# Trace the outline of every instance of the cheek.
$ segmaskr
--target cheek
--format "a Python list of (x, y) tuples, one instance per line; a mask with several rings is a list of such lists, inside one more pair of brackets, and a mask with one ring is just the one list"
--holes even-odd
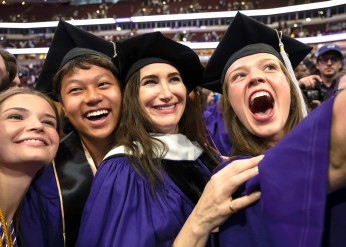
[(240, 104), (238, 103), (244, 102), (243, 89), (240, 85), (229, 85), (228, 88), (228, 101), (229, 103), (237, 114), (238, 110), (236, 109), (240, 108)]

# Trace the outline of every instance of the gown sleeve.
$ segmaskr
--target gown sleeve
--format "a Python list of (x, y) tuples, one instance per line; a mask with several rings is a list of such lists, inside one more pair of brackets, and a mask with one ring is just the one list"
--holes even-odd
[(20, 246), (27, 247), (35, 246), (36, 247), (59, 247), (64, 246), (60, 202), (58, 190), (52, 165), (49, 165), (43, 172), (36, 177), (23, 200), (20, 210), (19, 233), (17, 237), (19, 238)]
[(163, 172), (163, 174), (166, 186), (160, 194), (152, 194), (146, 180), (137, 174), (131, 167), (127, 158), (123, 156), (119, 156), (108, 159), (102, 163), (94, 179), (91, 192), (84, 209), (79, 235), (76, 246), (102, 247), (121, 246), (170, 246), (193, 208), (193, 204), (174, 184)]
[[(313, 111), (273, 148), (266, 151), (264, 159), (259, 163), (259, 176), (248, 182), (246, 186), (253, 185), (254, 180), (258, 182), (262, 194), (259, 202), (231, 216), (228, 220), (220, 229), (220, 246), (272, 246), (289, 247), (293, 246), (306, 247), (317, 247), (322, 246), (323, 233), (328, 231), (325, 224), (325, 213), (327, 200), (329, 152), (332, 108), (334, 99), (330, 99)], [(345, 219), (345, 212), (340, 212), (339, 216)]]

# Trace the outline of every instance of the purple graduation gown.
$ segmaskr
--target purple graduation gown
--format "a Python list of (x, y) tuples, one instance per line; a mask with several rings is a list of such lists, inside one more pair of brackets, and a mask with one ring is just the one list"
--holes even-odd
[(208, 131), (208, 135), (211, 144), (212, 142), (222, 155), (227, 156), (230, 154), (231, 148), (231, 143), (229, 135), (226, 127), (224, 121), (223, 116), (222, 109), (219, 108), (217, 103), (214, 103), (206, 108), (203, 113), (203, 117), (206, 127)]
[[(80, 221), (85, 202), (90, 190), (93, 177), (93, 173), (87, 160), (79, 138), (76, 133), (72, 132), (62, 139), (55, 159), (56, 175), (52, 163), (47, 167), (41, 173), (37, 175), (23, 200), (20, 213), (20, 232), (18, 237), (20, 241), (20, 246), (51, 247), (60, 247), (64, 246), (64, 236), (66, 240), (66, 246), (74, 246), (78, 235)], [(63, 205), (64, 219), (62, 216), (62, 210), (60, 196), (60, 192)], [(63, 231), (63, 221), (65, 224), (65, 235)], [(59, 183), (57, 181), (58, 177)]]
[[(90, 195), (86, 204), (83, 214), (79, 236), (76, 246), (83, 247), (87, 246), (91, 247), (134, 246), (139, 247), (170, 246), (173, 242), (195, 205), (178, 187), (166, 173), (162, 172), (164, 183), (163, 193), (154, 195), (150, 192), (149, 184), (146, 179), (136, 173), (130, 165), (128, 158), (121, 154), (106, 159), (101, 165), (95, 177)], [(211, 173), (198, 157), (197, 163), (201, 171), (210, 177)]]
[[(231, 216), (220, 229), (220, 246), (245, 247), (266, 247), (270, 246), (285, 247), (295, 247), (346, 246), (346, 194), (344, 188), (327, 196), (329, 151), (332, 109), (334, 98), (328, 100), (309, 114), (305, 119), (274, 147), (265, 152), (265, 158), (259, 163), (259, 176), (247, 182), (242, 194), (254, 190), (261, 190), (261, 199), (253, 205)], [(227, 165), (223, 164), (218, 170)]]

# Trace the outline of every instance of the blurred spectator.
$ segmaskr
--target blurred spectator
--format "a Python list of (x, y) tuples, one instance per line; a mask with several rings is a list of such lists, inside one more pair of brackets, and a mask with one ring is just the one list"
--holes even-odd
[(15, 56), (7, 51), (3, 49), (0, 49), (0, 92), (5, 90), (9, 88), (14, 82), (16, 83), (18, 79), (17, 72), (17, 62)]
[(304, 77), (306, 77), (310, 75), (310, 72), (306, 65), (303, 62), (299, 64), (295, 69), (295, 71), (294, 69), (296, 79), (299, 80)]
[(322, 46), (318, 51), (317, 58), (316, 67), (319, 72), (319, 75), (311, 75), (300, 79), (299, 82), (302, 89), (304, 93), (311, 108), (313, 108), (321, 104), (321, 102), (334, 95), (335, 91), (337, 87), (337, 79), (341, 70), (343, 66), (343, 56), (341, 48), (335, 44), (328, 44)]

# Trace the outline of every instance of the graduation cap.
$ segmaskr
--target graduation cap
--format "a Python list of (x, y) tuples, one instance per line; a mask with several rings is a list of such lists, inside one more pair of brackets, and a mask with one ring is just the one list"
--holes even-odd
[(269, 53), (274, 55), (284, 62), (283, 53), (286, 52), (293, 69), (307, 56), (312, 48), (299, 41), (294, 39), (275, 30), (258, 21), (238, 12), (208, 62), (204, 74), (203, 83), (203, 87), (209, 85), (221, 93), (224, 74), (233, 62), (240, 58), (258, 53)]
[[(66, 63), (68, 58), (70, 60), (82, 54), (89, 54), (100, 55), (104, 54), (111, 58), (116, 57), (115, 48), (115, 44), (107, 41), (88, 32), (64, 21), (59, 21), (50, 47), (37, 82), (35, 89), (45, 93), (54, 100), (57, 100), (56, 95), (53, 95), (53, 79), (58, 70), (61, 68), (61, 65)], [(77, 47), (90, 49), (89, 50), (73, 49)], [(67, 58), (64, 57), (68, 54)]]
[(160, 32), (149, 33), (140, 35), (133, 37), (121, 42), (117, 43), (117, 51), (118, 55), (120, 76), (122, 82), (126, 83), (133, 73), (139, 70), (145, 66), (154, 63), (167, 63), (177, 68), (182, 77), (184, 83), (189, 90), (193, 90), (200, 82), (202, 77), (204, 68), (199, 59), (198, 55), (190, 48), (171, 39), (166, 37)]
[(293, 69), (308, 55), (312, 48), (297, 40), (285, 35), (281, 32), (271, 28), (262, 23), (243, 14), (238, 12), (211, 57), (207, 64), (204, 72), (203, 81), (201, 86), (216, 92), (222, 93), (222, 85), (226, 73), (229, 67), (237, 60), (243, 57), (259, 53), (268, 53), (273, 55), (280, 59), (285, 65), (298, 91), (303, 108), (303, 114), (306, 115), (305, 102), (297, 81), (294, 75)]

